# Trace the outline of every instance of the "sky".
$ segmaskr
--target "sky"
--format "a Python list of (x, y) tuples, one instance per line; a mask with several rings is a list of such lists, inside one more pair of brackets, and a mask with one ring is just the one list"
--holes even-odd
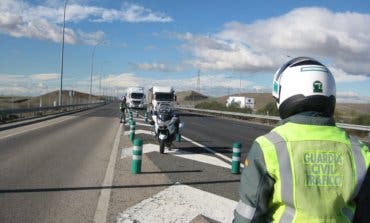
[[(213, 96), (218, 96), (243, 92), (271, 92), (273, 75), (283, 63), (296, 56), (309, 56), (319, 60), (329, 68), (335, 77), (337, 86), (337, 100), (343, 102), (370, 102), (370, 1), (350, 1), (344, 0), (334, 1), (272, 1), (214, 0), (206, 1), (188, 0), (184, 1), (162, 0), (132, 1), (110, 0), (68, 0), (66, 10), (63, 88), (89, 92), (90, 86), (90, 75), (93, 74), (92, 94), (105, 94), (122, 95), (127, 87), (134, 86), (172, 85), (177, 91), (188, 90), (198, 90), (197, 79), (199, 72), (201, 93)], [(0, 95), (38, 95), (60, 88), (62, 35), (64, 0), (0, 0)]]

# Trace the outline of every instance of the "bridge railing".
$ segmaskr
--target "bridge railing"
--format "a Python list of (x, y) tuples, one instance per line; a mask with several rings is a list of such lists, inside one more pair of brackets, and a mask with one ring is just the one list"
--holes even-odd
[(7, 109), (0, 109), (0, 123), (8, 121), (13, 121), (21, 119), (36, 117), (38, 117), (42, 116), (46, 114), (53, 114), (63, 112), (67, 112), (86, 109), (106, 104), (107, 103), (103, 101), (101, 102), (92, 103), (78, 104), (69, 105), (55, 106), (35, 107), (29, 108)]
[[(277, 123), (280, 119), (281, 121), (280, 117), (276, 116), (272, 116), (242, 113), (236, 112), (220, 111), (216, 110), (204, 109), (200, 109), (185, 107), (183, 107), (179, 106), (181, 107), (177, 107), (177, 109), (187, 111), (197, 112), (202, 113), (216, 115), (220, 116), (235, 117), (239, 117), (245, 119), (257, 119), (261, 120), (266, 123), (272, 124)], [(360, 131), (368, 132), (369, 135), (370, 130), (370, 126), (361, 125), (357, 125), (344, 123), (336, 123), (337, 126), (344, 129)]]

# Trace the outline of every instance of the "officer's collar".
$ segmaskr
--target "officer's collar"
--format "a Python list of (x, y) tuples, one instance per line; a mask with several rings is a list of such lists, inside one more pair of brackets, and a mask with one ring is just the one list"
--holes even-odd
[(280, 125), (284, 124), (288, 122), (291, 122), (299, 124), (316, 125), (331, 126), (335, 126), (335, 121), (333, 117), (328, 117), (322, 116), (322, 114), (317, 112), (311, 111), (305, 111), (307, 112), (302, 112), (291, 116), (287, 118), (280, 121), (279, 124)]

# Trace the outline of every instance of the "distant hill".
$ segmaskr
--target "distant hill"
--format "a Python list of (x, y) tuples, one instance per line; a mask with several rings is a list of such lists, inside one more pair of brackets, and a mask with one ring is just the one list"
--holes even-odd
[(183, 91), (179, 92), (176, 92), (177, 98), (177, 102), (180, 104), (188, 104), (193, 102), (197, 103), (201, 101), (209, 99), (209, 97), (195, 91)]
[(240, 94), (234, 94), (232, 95), (219, 97), (215, 99), (218, 101), (218, 102), (226, 104), (226, 102), (229, 97), (230, 96), (242, 96), (255, 99), (255, 109), (257, 110), (263, 107), (267, 104), (275, 101), (270, 93), (242, 93)]
[[(178, 98), (178, 103), (184, 105), (194, 105), (206, 101), (216, 101), (220, 103), (225, 104), (229, 96), (225, 96), (217, 97), (212, 97), (206, 96), (195, 91), (184, 91), (176, 93)], [(343, 121), (348, 121), (356, 116), (365, 114), (370, 114), (370, 104), (345, 103), (337, 103), (336, 108), (336, 112), (339, 113)], [(230, 96), (241, 96), (253, 98), (255, 99), (255, 109), (257, 110), (263, 107), (269, 103), (274, 103), (275, 101), (270, 93), (243, 93), (241, 94), (234, 94)]]
[[(15, 108), (13, 109), (22, 108), (39, 107), (40, 105), (44, 106), (54, 106), (54, 100), (57, 104), (59, 100), (59, 90), (53, 91), (39, 96), (33, 97), (0, 97), (0, 109), (8, 109)], [(63, 105), (72, 104), (79, 104), (88, 103), (89, 98), (89, 94), (77, 91), (75, 91), (75, 95), (71, 98), (69, 95), (70, 90), (63, 90), (62, 95)], [(92, 95), (92, 100), (98, 100), (102, 97), (98, 96)]]

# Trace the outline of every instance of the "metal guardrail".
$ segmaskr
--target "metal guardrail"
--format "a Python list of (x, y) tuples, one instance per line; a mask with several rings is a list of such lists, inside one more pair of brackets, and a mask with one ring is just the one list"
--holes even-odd
[(62, 110), (69, 111), (77, 110), (79, 109), (93, 107), (101, 105), (106, 104), (106, 102), (98, 102), (96, 103), (90, 103), (82, 104), (68, 105), (58, 106), (38, 107), (29, 108), (11, 109), (4, 109), (0, 110), (0, 120), (2, 121), (6, 116), (23, 114), (34, 113), (50, 111), (64, 111)]
[[(277, 121), (281, 120), (281, 118), (277, 116), (270, 116), (251, 114), (235, 112), (220, 111), (214, 110), (204, 109), (200, 109), (185, 107), (177, 107), (177, 109), (184, 110), (199, 112), (207, 113), (212, 114), (225, 116), (236, 117), (254, 118), (259, 119), (263, 119), (273, 121)], [(343, 123), (336, 123), (337, 126), (341, 128), (352, 130), (365, 131), (370, 132), (370, 126), (358, 125), (349, 124)]]

